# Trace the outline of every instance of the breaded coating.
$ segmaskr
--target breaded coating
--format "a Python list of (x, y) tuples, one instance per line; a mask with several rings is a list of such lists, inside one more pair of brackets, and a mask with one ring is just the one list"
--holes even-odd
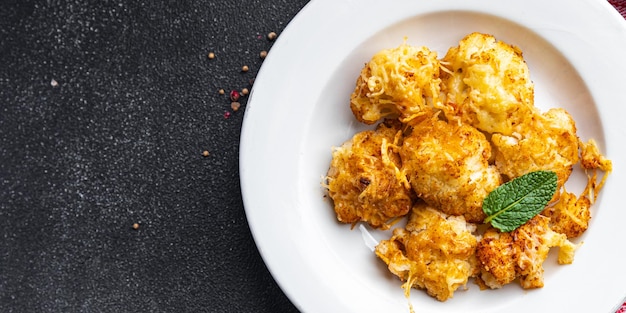
[[(612, 170), (612, 162), (600, 153), (595, 140), (591, 139), (586, 143), (579, 141), (581, 157), (580, 155), (582, 169), (591, 170), (591, 175), (588, 175), (588, 182), (586, 190), (592, 203), (595, 202), (596, 199), (605, 182)], [(605, 173), (599, 183), (596, 182), (597, 178), (597, 170), (601, 170)]]
[(530, 78), (528, 67), (522, 56), (522, 52), (516, 47), (496, 40), (493, 36), (479, 33), (473, 33), (468, 35), (460, 41), (458, 46), (450, 48), (441, 63), (446, 69), (442, 69), (442, 90), (447, 97), (443, 107), (446, 117), (451, 120), (458, 119), (462, 122), (473, 126), (488, 133), (498, 133), (509, 136), (518, 130), (518, 125), (522, 124), (536, 109), (534, 105), (534, 86)]
[(394, 118), (399, 117), (404, 123), (418, 116), (427, 108), (432, 108), (434, 103), (438, 103), (440, 94), (440, 64), (436, 53), (425, 47), (415, 47), (404, 43), (396, 48), (383, 50), (375, 54), (362, 70), (357, 80), (355, 89), (351, 96), (350, 105), (352, 112), (359, 121), (368, 124), (373, 124), (382, 118)]
[(460, 125), (454, 122), (448, 122), (438, 119), (436, 114), (416, 125), (410, 134), (405, 137), (400, 153), (405, 171), (412, 187), (416, 194), (426, 202), (447, 214), (464, 216), (468, 222), (482, 222), (485, 217), (482, 207), (483, 200), (490, 192), (501, 184), (501, 176), (495, 166), (489, 165), (488, 161), (491, 157), (491, 147), (484, 134), (467, 124)]
[(550, 228), (557, 232), (564, 234), (569, 238), (574, 238), (580, 236), (588, 227), (591, 216), (590, 210), (591, 204), (590, 199), (583, 195), (578, 198), (575, 194), (564, 191), (560, 196), (559, 201), (552, 207), (544, 210), (543, 214), (550, 218)]
[(569, 177), (573, 169), (573, 165), (579, 161), (578, 150), (578, 139), (574, 120), (568, 112), (560, 108), (554, 108), (542, 114), (535, 114), (526, 124), (520, 125), (520, 133), (509, 136), (494, 133), (491, 139), (495, 150), (495, 163), (500, 173), (506, 176), (509, 180), (534, 171), (543, 170), (551, 170), (557, 174), (557, 190), (551, 202), (558, 200), (559, 192)]
[[(563, 188), (564, 192), (560, 195), (559, 200), (554, 206), (548, 208), (542, 213), (550, 218), (550, 227), (557, 232), (565, 234), (569, 238), (573, 238), (582, 235), (588, 228), (591, 217), (591, 206), (596, 199), (605, 181), (612, 169), (612, 162), (601, 154), (598, 149), (595, 141), (592, 139), (585, 143), (579, 140), (580, 152), (580, 162), (582, 168), (591, 173), (588, 177), (587, 184), (585, 190), (577, 197), (573, 194), (566, 191), (564, 186)], [(604, 174), (601, 181), (597, 183), (597, 170), (603, 170)]]
[(494, 228), (490, 228), (483, 233), (482, 238), (477, 245), (476, 256), (481, 270), (480, 277), (480, 281), (490, 288), (494, 289), (510, 283), (517, 278), (516, 263), (519, 251), (515, 247), (513, 238), (510, 233), (503, 233)]
[(475, 230), (475, 225), (467, 223), (463, 217), (449, 216), (419, 201), (413, 208), (406, 228), (395, 228), (391, 239), (381, 241), (375, 251), (377, 256), (387, 264), (390, 271), (401, 279), (404, 283), (405, 293), (408, 297), (411, 287), (425, 289), (427, 293), (440, 301), (445, 301), (453, 296), (454, 292), (460, 287), (466, 285), (468, 278), (475, 273), (476, 263), (473, 257), (477, 243), (476, 237), (471, 233)]
[(494, 229), (487, 230), (477, 245), (476, 254), (481, 273), (478, 278), (487, 286), (493, 289), (500, 288), (518, 278), (521, 286), (526, 289), (543, 287), (543, 264), (551, 247), (559, 247), (558, 264), (572, 264), (575, 250), (578, 246), (567, 240), (566, 236), (552, 230), (549, 226), (549, 218), (542, 215), (537, 215), (520, 227), (509, 233), (502, 233)]
[(399, 157), (395, 150), (401, 139), (401, 124), (396, 121), (385, 121), (377, 126), (376, 130), (359, 132), (352, 139), (333, 150), (331, 164), (327, 174), (327, 185), (328, 193), (334, 204), (334, 209), (340, 222), (354, 224), (360, 221), (366, 222), (374, 228), (389, 229), (389, 219), (406, 215), (412, 207), (414, 196), (406, 179), (399, 169), (401, 165)]
[(581, 155), (581, 166), (585, 169), (599, 169), (605, 172), (612, 172), (612, 162), (600, 153), (595, 140), (591, 139), (586, 143), (580, 141)]

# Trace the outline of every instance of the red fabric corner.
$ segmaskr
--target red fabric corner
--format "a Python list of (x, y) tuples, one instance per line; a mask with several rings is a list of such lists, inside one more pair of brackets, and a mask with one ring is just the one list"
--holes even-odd
[(608, 0), (609, 3), (614, 6), (619, 13), (624, 17), (626, 18), (626, 0)]

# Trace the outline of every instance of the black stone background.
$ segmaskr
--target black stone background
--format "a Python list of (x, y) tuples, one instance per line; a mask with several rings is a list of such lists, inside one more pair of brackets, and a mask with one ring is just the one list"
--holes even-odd
[[(275, 282), (262, 261), (249, 230), (241, 197), (238, 167), (239, 135), (247, 98), (243, 97), (241, 110), (231, 111), (228, 95), (218, 95), (220, 87), (226, 90), (248, 88), (262, 63), (259, 52), (270, 49), (273, 43), (265, 37), (271, 30), (279, 34), (305, 4), (307, 0), (135, 1), (105, 0), (71, 1), (0, 1), (0, 312), (297, 312)], [(242, 74), (241, 66), (248, 65), (251, 71)], [(216, 53), (216, 59), (206, 58), (209, 51)], [(211, 152), (208, 157), (201, 156), (204, 150)]]

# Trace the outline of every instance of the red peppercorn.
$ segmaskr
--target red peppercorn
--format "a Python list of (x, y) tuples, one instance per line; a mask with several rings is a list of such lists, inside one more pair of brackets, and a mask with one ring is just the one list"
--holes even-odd
[(240, 93), (236, 90), (232, 90), (230, 93), (230, 99), (234, 102), (238, 101), (240, 97)]
[(228, 119), (230, 117), (231, 113), (228, 111), (226, 111), (223, 116), (224, 116), (225, 119)]

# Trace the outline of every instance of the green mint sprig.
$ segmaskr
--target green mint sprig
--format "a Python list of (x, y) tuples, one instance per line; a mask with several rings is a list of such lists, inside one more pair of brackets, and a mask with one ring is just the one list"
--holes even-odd
[(516, 178), (502, 185), (495, 189), (484, 199), (482, 208), (487, 217), (484, 221), (503, 232), (509, 232), (514, 230), (525, 223), (543, 210), (556, 191), (557, 183), (557, 176), (555, 172), (551, 171), (534, 171)]

